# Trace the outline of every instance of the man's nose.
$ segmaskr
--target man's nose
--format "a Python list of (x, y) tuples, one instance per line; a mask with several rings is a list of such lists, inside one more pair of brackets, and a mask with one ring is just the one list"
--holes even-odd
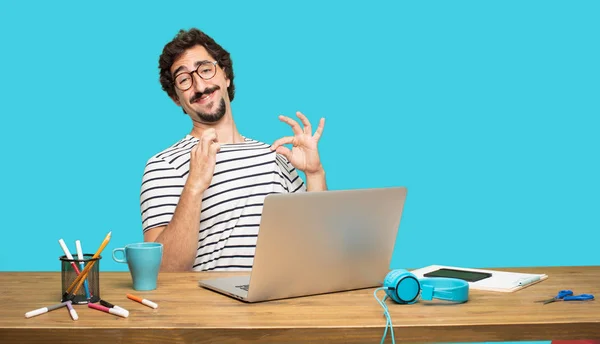
[(205, 80), (201, 78), (197, 72), (196, 71), (192, 73), (193, 81), (193, 86), (196, 92), (198, 92), (202, 93), (207, 88), (207, 84)]

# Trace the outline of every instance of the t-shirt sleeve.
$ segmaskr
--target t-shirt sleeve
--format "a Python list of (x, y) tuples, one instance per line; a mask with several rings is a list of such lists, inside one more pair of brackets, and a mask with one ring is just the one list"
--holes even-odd
[(281, 168), (288, 192), (306, 192), (306, 186), (303, 180), (298, 173), (295, 167), (283, 156), (278, 154), (277, 158), (276, 158)]
[(147, 162), (142, 179), (140, 198), (140, 202), (142, 227), (144, 233), (149, 230), (156, 227), (168, 225), (172, 218), (174, 213), (184, 186), (184, 180), (178, 171), (163, 159), (153, 157)]

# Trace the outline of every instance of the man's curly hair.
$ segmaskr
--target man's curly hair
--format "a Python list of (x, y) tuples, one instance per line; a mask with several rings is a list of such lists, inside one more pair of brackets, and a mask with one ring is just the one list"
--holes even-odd
[(181, 29), (172, 41), (166, 44), (159, 59), (160, 81), (162, 88), (171, 98), (175, 99), (176, 95), (173, 77), (171, 74), (170, 69), (175, 60), (181, 56), (185, 51), (197, 45), (203, 46), (213, 58), (217, 61), (219, 66), (225, 71), (226, 76), (230, 81), (230, 85), (228, 89), (229, 100), (233, 102), (235, 90), (234, 81), (234, 76), (230, 54), (225, 50), (210, 37), (194, 27), (187, 31)]

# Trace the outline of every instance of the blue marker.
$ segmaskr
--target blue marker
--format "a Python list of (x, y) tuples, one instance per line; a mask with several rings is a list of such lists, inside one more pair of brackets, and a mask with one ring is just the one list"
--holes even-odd
[[(84, 259), (83, 256), (81, 245), (79, 240), (76, 240), (76, 247), (78, 258), (79, 261), (80, 259), (80, 263), (79, 263), (82, 270), (83, 272), (84, 267), (84, 263), (81, 261)], [(90, 300), (90, 295), (87, 278), (85, 281), (84, 279), (84, 287), (87, 299)]]

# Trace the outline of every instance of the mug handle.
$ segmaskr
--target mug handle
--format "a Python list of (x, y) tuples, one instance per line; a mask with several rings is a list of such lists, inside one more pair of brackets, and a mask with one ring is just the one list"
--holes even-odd
[[(125, 249), (123, 248), (117, 248), (115, 249), (114, 249), (112, 254), (113, 256), (113, 260), (120, 263), (127, 263), (127, 261), (125, 253)], [(116, 256), (116, 252), (122, 252), (123, 254), (123, 259), (118, 259)]]

